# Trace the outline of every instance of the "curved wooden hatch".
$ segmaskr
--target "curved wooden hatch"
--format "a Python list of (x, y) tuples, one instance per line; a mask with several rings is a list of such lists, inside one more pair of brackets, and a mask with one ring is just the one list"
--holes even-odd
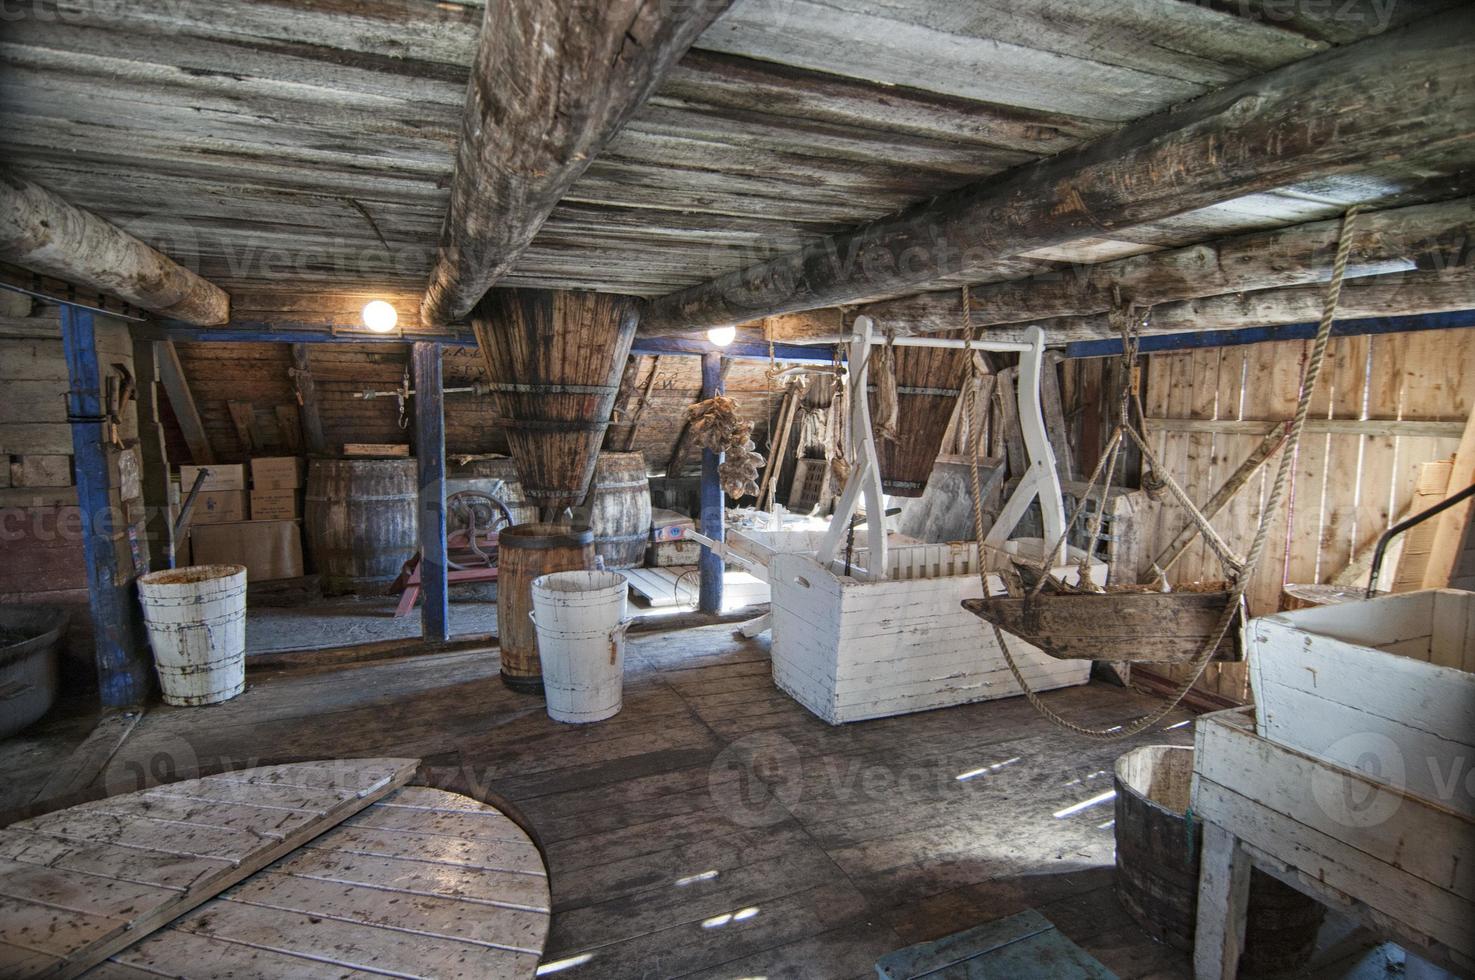
[(258, 871), (405, 784), (419, 766), (416, 759), (359, 759), (262, 767), (176, 783), (79, 805), (0, 828), (0, 975), (10, 978), (77, 976), (119, 950)]
[(550, 923), (549, 884), (541, 855), (525, 831), (495, 808), (457, 794), (408, 785), (114, 957), (87, 976), (99, 978), (195, 975), (324, 977), (385, 976), (509, 978), (535, 975)]

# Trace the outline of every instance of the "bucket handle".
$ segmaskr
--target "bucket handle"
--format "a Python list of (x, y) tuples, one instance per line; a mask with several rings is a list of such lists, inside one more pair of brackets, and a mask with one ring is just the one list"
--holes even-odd
[(610, 657), (609, 663), (613, 666), (616, 662), (620, 644), (625, 637), (629, 629), (636, 621), (632, 617), (617, 624), (611, 630), (609, 635)]

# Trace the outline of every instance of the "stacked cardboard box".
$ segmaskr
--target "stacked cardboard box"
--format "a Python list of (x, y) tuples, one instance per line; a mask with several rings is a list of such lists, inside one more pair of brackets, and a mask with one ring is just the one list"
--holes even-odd
[(302, 459), (298, 457), (254, 458), (251, 463), (252, 486), (250, 496), (252, 520), (295, 520), (300, 517), (299, 495), (302, 484)]
[(196, 499), (190, 518), (190, 526), (242, 521), (246, 519), (248, 503), (245, 467), (240, 464), (214, 464), (207, 466), (180, 466), (180, 490), (183, 498), (187, 498), (201, 469), (207, 471), (207, 476)]
[(256, 582), (299, 577), (303, 575), (303, 562), (300, 531), (296, 520), (253, 520), (197, 527), (191, 533), (192, 561), (197, 564), (237, 564), (246, 566), (248, 582)]

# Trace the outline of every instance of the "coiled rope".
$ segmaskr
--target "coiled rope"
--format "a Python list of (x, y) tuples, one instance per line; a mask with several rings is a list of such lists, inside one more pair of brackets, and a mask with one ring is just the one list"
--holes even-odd
[[(1303, 375), (1296, 412), (1251, 548), (1239, 568), (1226, 561), (1233, 578), (1230, 597), (1207, 643), (1191, 663), (1192, 669), (1166, 702), (1154, 710), (1127, 723), (1107, 729), (1084, 728), (1055, 712), (1030, 688), (1007, 645), (1005, 634), (997, 624), (990, 624), (1013, 677), (1032, 706), (1047, 719), (1065, 729), (1091, 739), (1108, 741), (1132, 737), (1157, 723), (1175, 709), (1202, 674), (1227, 633), (1264, 550), (1272, 517), (1278, 510), (1287, 485), (1331, 333), (1352, 242), (1352, 226), (1361, 206), (1352, 206), (1344, 215), (1339, 234), (1338, 246), (1318, 328)], [(1191, 516), (1201, 517), (1176, 482), (1159, 468), (1145, 441), (1124, 414), (1111, 440), (1109, 453), (1103, 453), (1084, 498), (1089, 496), (1090, 487), (1107, 467), (1107, 456), (1114, 462), (1125, 429)], [(977, 445), (971, 448), (971, 484), (978, 555), (977, 566), (985, 598), (989, 593), (984, 552), (984, 533)], [(965, 284), (962, 297), (964, 323), (969, 350), (977, 338), (973, 330), (971, 293)], [(963, 423), (971, 425), (980, 366), (975, 358), (973, 368), (976, 377), (969, 389), (969, 408)], [(965, 430), (965, 443), (972, 444), (971, 431)], [(1066, 525), (1067, 535), (1076, 515)], [(1035, 592), (1049, 575), (1045, 572)], [(1053, 551), (1044, 555), (1046, 565)]]

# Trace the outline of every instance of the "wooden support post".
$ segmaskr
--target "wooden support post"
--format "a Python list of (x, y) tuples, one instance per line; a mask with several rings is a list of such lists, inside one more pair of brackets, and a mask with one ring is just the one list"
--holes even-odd
[(92, 312), (63, 304), (61, 311), (62, 338), (69, 378), (68, 415), (72, 430), (74, 460), (90, 605), (95, 634), (96, 665), (101, 701), (105, 707), (124, 707), (144, 702), (151, 688), (151, 668), (145, 648), (140, 642), (141, 624), (140, 611), (129, 584), (118, 581), (128, 576), (119, 566), (110, 496), (111, 479), (106, 426)]
[(305, 344), (293, 344), (292, 349), (293, 367), (290, 372), (295, 388), (300, 409), (304, 443), (308, 454), (319, 455), (326, 453), (326, 441), (324, 436), (317, 393), (309, 362), (309, 346)]
[(159, 397), (158, 344), (154, 341), (140, 337), (135, 330), (133, 337), (133, 370), (136, 388), (142, 492), (145, 509), (145, 522), (149, 559), (149, 571), (167, 569), (172, 532), (169, 514), (169, 468), (164, 433), (160, 420)]
[(1251, 867), (1249, 859), (1237, 838), (1217, 824), (1204, 823), (1194, 951), (1194, 980), (1235, 980), (1244, 939)]
[(419, 496), (419, 529), (421, 556), (420, 568), (423, 594), (422, 615), (422, 636), (427, 641), (444, 642), (450, 639), (445, 501), (445, 451), (441, 344), (433, 342), (415, 342), (412, 353)]
[(226, 404), (242, 453), (247, 456), (255, 454), (258, 443), (255, 433), (254, 416), (254, 407), (249, 401), (231, 400)]
[[(700, 488), (700, 525), (702, 534), (718, 543), (725, 541), (725, 500), (719, 477), (719, 467), (722, 462), (722, 456), (704, 448), (702, 454), (702, 470)], [(699, 611), (706, 613), (718, 613), (722, 610), (724, 561), (722, 555), (703, 545), (699, 561)], [(702, 396), (704, 400), (723, 394), (724, 386), (723, 358), (716, 351), (702, 355)]]
[(158, 346), (158, 364), (159, 376), (190, 451), (190, 462), (196, 465), (208, 465), (216, 462), (213, 450), (185, 376), (173, 341), (159, 341)]

